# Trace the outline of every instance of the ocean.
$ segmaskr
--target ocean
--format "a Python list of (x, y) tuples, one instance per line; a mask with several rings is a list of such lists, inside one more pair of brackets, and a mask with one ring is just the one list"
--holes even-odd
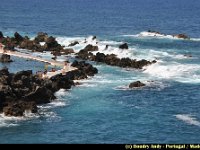
[[(85, 80), (80, 81), (81, 85), (74, 87), (67, 91), (62, 89), (56, 93), (57, 98), (56, 101), (49, 104), (39, 106), (39, 114), (28, 114), (24, 117), (19, 118), (13, 117), (6, 117), (0, 114), (0, 143), (51, 143), (84, 144), (99, 144), (108, 143), (113, 144), (136, 143), (200, 143), (200, 103), (199, 99), (200, 95), (200, 32), (199, 28), (200, 24), (200, 1), (196, 0), (93, 0), (0, 0), (0, 30), (7, 36), (11, 36), (16, 31), (23, 35), (27, 35), (33, 37), (40, 31), (45, 32), (56, 37), (60, 44), (67, 47), (70, 42), (76, 40), (82, 41), (86, 38), (91, 42), (91, 35), (97, 36), (99, 51), (108, 54), (116, 54), (119, 58), (127, 57), (138, 60), (142, 59), (153, 60), (157, 59), (157, 63), (147, 66), (140, 70), (110, 66), (101, 63), (89, 62), (99, 69), (98, 74)], [(11, 72), (32, 69), (36, 71), (44, 68), (44, 64), (39, 62), (30, 61), (13, 57), (14, 62), (9, 64), (0, 64), (0, 67), (7, 66)], [(130, 90), (128, 87), (129, 83), (139, 80), (147, 85), (146, 87), (137, 89)], [(144, 31), (153, 30), (166, 34), (162, 37), (150, 36)], [(181, 33), (187, 34), (191, 40), (183, 40), (175, 38), (172, 35)], [(121, 50), (117, 47), (126, 41), (129, 46), (129, 50)], [(80, 44), (73, 47), (77, 52), (85, 46), (84, 44)], [(52, 55), (43, 52), (42, 57), (50, 59)], [(57, 59), (63, 60), (68, 59), (73, 60), (72, 56), (66, 57), (62, 56)], [(106, 51), (104, 48), (107, 44), (111, 46)], [(34, 55), (42, 55), (38, 53)]]

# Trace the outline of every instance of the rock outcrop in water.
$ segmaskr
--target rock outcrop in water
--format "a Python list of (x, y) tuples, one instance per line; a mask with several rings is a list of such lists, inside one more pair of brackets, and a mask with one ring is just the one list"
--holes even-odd
[(9, 72), (7, 68), (4, 68), (0, 70), (0, 112), (4, 112), (5, 115), (12, 116), (21, 116), (27, 111), (34, 113), (38, 112), (37, 111), (37, 105), (39, 104), (43, 104), (48, 103), (52, 101), (56, 98), (54, 95), (55, 92), (61, 89), (70, 89), (74, 84), (73, 80), (75, 80), (87, 78), (87, 76), (92, 76), (98, 72), (98, 70), (91, 65), (83, 61), (81, 62), (75, 61), (72, 66), (75, 66), (79, 69), (66, 73), (66, 75), (59, 74), (50, 78), (51, 79), (43, 79), (41, 78), (37, 75), (33, 74), (31, 70), (23, 71), (18, 72), (14, 74)]
[(141, 68), (145, 66), (156, 62), (155, 60), (151, 62), (143, 59), (144, 60), (138, 60), (140, 61), (129, 59), (131, 58), (123, 58), (121, 59), (117, 57), (117, 56), (113, 54), (109, 54), (105, 55), (104, 53), (99, 53), (99, 52), (94, 55), (94, 54), (90, 52), (94, 50), (92, 49), (94, 48), (90, 49), (89, 50), (87, 45), (86, 47), (78, 52), (76, 58), (93, 61), (104, 63), (108, 65), (117, 66), (125, 68), (127, 67), (139, 69), (143, 69)]
[(118, 47), (121, 49), (128, 49), (128, 44), (126, 43), (123, 44)]
[(5, 63), (13, 62), (12, 61), (10, 57), (10, 55), (5, 54), (1, 54), (3, 55), (0, 55), (0, 62)]
[(173, 36), (179, 38), (184, 39), (190, 39), (190, 37), (185, 34), (178, 34), (176, 35)]
[(73, 42), (68, 45), (69, 47), (74, 46), (80, 43), (77, 41), (75, 41)]
[(136, 88), (145, 86), (145, 84), (139, 81), (134, 81), (136, 82), (133, 82), (129, 84), (129, 88)]

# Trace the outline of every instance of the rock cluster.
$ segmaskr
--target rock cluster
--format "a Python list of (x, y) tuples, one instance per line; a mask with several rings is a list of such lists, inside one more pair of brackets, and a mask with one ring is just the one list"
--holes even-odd
[(123, 67), (123, 68), (127, 67), (139, 69), (143, 69), (141, 68), (149, 64), (156, 63), (155, 59), (154, 61), (140, 60), (139, 61), (130, 59), (131, 58), (123, 58), (121, 59), (117, 57), (117, 56), (113, 54), (109, 54), (105, 55), (104, 53), (99, 53), (101, 52), (96, 53), (96, 55), (94, 55), (91, 51), (97, 50), (96, 46), (87, 45), (84, 49), (83, 49), (78, 52), (76, 58), (93, 61), (105, 63), (105, 64), (115, 66)]
[(64, 49), (64, 47), (59, 44), (53, 36), (48, 36), (48, 34), (47, 33), (39, 32), (35, 38), (32, 40), (28, 38), (30, 37), (24, 36), (26, 37), (21, 36), (17, 31), (14, 35), (14, 37), (4, 37), (2, 32), (0, 32), (0, 42), (4, 44), (5, 45), (5, 49), (14, 50), (15, 50), (15, 46), (16, 47), (24, 49), (29, 49), (29, 50), (41, 52), (46, 51), (50, 51), (56, 56), (64, 54), (69, 54), (74, 52), (73, 49)]
[(54, 95), (55, 92), (61, 89), (69, 89), (76, 84), (74, 84), (73, 80), (75, 80), (87, 78), (87, 76), (92, 76), (98, 72), (98, 70), (91, 65), (82, 61), (83, 62), (74, 61), (73, 66), (77, 67), (79, 69), (66, 73), (66, 75), (59, 74), (50, 78), (51, 79), (45, 79), (41, 78), (37, 75), (33, 74), (31, 70), (23, 71), (18, 72), (14, 74), (9, 72), (7, 68), (4, 68), (0, 70), (0, 112), (4, 112), (5, 115), (12, 116), (21, 116), (23, 115), (25, 111), (29, 111), (33, 113), (37, 113), (37, 104), (43, 104), (48, 103), (52, 101), (56, 98)]

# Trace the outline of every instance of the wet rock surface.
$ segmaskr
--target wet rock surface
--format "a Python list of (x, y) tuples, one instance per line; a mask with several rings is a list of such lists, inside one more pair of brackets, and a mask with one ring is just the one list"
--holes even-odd
[(37, 113), (37, 104), (43, 104), (48, 103), (52, 101), (56, 98), (54, 95), (55, 92), (61, 89), (69, 89), (75, 85), (74, 80), (84, 79), (88, 76), (93, 76), (99, 71), (91, 65), (83, 61), (79, 62), (74, 60), (73, 66), (79, 69), (69, 72), (64, 75), (60, 74), (54, 76), (49, 79), (44, 79), (32, 73), (32, 70), (21, 71), (14, 74), (9, 72), (7, 68), (0, 69), (0, 112), (4, 112), (5, 115), (12, 116), (22, 116), (25, 111), (29, 111), (33, 113)]
[(121, 59), (117, 57), (117, 56), (113, 54), (109, 54), (105, 55), (104, 53), (99, 53), (101, 52), (96, 53), (96, 55), (95, 55), (89, 51), (85, 48), (81, 50), (80, 50), (77, 54), (76, 58), (93, 61), (104, 63), (108, 65), (115, 66), (123, 67), (124, 68), (128, 67), (138, 69), (142, 69), (144, 66), (149, 65), (156, 62), (155, 60), (151, 61), (144, 60), (133, 60), (129, 58), (123, 58)]
[(13, 62), (12, 61), (10, 57), (10, 55), (5, 54), (1, 54), (3, 55), (0, 55), (0, 62), (5, 63)]
[(144, 87), (145, 85), (145, 84), (139, 81), (134, 81), (136, 82), (133, 82), (129, 84), (129, 88), (133, 88)]

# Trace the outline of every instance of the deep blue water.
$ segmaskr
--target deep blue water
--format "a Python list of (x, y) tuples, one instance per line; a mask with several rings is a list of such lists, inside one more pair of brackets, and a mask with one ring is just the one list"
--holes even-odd
[[(96, 35), (100, 41), (101, 46), (107, 42), (113, 47), (104, 53), (115, 53), (122, 57), (129, 57), (135, 59), (149, 59), (147, 60), (159, 59), (157, 63), (141, 70), (124, 69), (93, 63), (98, 69), (99, 73), (95, 76), (83, 81), (81, 86), (75, 87), (68, 91), (61, 91), (56, 94), (58, 98), (57, 102), (41, 106), (38, 115), (19, 119), (15, 118), (5, 118), (0, 115), (0, 143), (200, 143), (200, 108), (199, 95), (200, 85), (200, 32), (199, 28), (200, 24), (200, 1), (196, 0), (103, 0), (11, 0), (0, 0), (0, 30), (6, 35), (11, 35), (16, 31), (31, 36), (36, 35), (37, 32), (42, 31), (58, 37), (58, 41), (64, 45), (71, 40), (78, 38), (83, 39), (90, 35)], [(30, 69), (37, 70), (43, 69), (44, 64), (33, 61), (28, 61), (13, 57), (15, 63), (7, 64), (0, 64), (0, 67), (7, 66), (11, 72)], [(190, 36), (192, 40), (179, 40), (168, 38), (153, 38), (139, 37), (136, 35), (149, 29), (156, 30), (168, 34), (173, 34), (184, 33)], [(131, 90), (127, 89), (129, 82), (140, 80), (147, 84), (146, 88)], [(121, 42), (128, 42), (129, 46), (129, 50), (122, 51), (116, 48)], [(78, 52), (84, 45), (79, 45), (75, 47)], [(184, 55), (193, 55), (189, 58)]]

